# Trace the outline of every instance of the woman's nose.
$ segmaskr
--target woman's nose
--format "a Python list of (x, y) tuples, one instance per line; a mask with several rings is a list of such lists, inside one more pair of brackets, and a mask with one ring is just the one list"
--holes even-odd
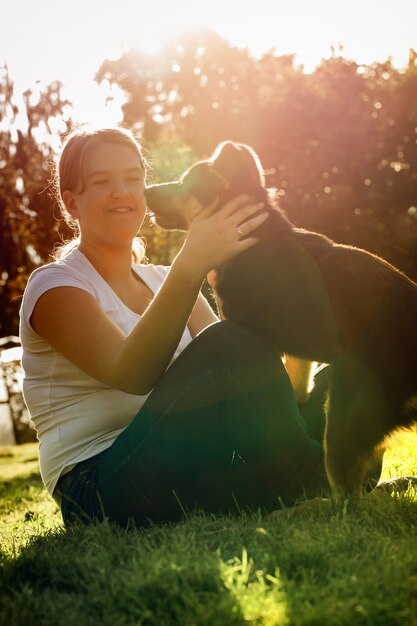
[(128, 196), (129, 192), (127, 185), (123, 182), (125, 181), (115, 181), (111, 194), (112, 198), (118, 198)]

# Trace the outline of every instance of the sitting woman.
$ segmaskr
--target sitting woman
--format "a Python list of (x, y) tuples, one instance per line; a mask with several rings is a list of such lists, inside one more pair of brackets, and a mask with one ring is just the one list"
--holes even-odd
[[(83, 128), (68, 135), (60, 155), (55, 179), (63, 215), (77, 227), (77, 236), (56, 261), (35, 270), (29, 279), (21, 309), (21, 339), (23, 348), (24, 396), (39, 438), (41, 475), (48, 491), (60, 505), (65, 523), (108, 519), (119, 524), (175, 521), (194, 508), (214, 513), (235, 512), (246, 509), (269, 511), (328, 485), (323, 472), (321, 443), (311, 437), (301, 416), (288, 374), (280, 359), (262, 339), (230, 321), (219, 321), (199, 290), (208, 272), (257, 242), (251, 234), (268, 216), (246, 196), (239, 196), (215, 212), (204, 210), (194, 221), (183, 246), (169, 268), (141, 263), (144, 249), (135, 249), (136, 237), (145, 216), (145, 165), (140, 146), (131, 133), (121, 128), (92, 130)], [(317, 438), (321, 438), (323, 406), (319, 403), (311, 418)]]

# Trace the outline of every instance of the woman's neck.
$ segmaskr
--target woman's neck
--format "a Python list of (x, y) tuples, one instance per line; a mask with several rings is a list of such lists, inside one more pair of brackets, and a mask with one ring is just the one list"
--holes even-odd
[(84, 254), (99, 273), (107, 282), (118, 281), (131, 277), (132, 249), (130, 246), (121, 247), (102, 247), (99, 245), (83, 242), (82, 239), (78, 247), (79, 251)]

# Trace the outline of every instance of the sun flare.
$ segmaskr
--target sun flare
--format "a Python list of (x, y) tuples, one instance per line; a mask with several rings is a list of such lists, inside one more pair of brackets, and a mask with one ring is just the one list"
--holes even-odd
[[(85, 118), (102, 108), (104, 118), (120, 118), (120, 94), (109, 94), (104, 87), (98, 88), (94, 81), (95, 73), (105, 59), (115, 59), (131, 48), (136, 48), (147, 54), (157, 55), (166, 42), (175, 35), (200, 27), (212, 29), (235, 46), (246, 48), (257, 57), (274, 48), (276, 55), (295, 54), (297, 62), (304, 65), (306, 71), (311, 71), (326, 57), (341, 46), (345, 55), (363, 64), (391, 57), (395, 65), (406, 65), (409, 47), (417, 48), (417, 3), (413, 0), (380, 0), (340, 2), (332, 0), (294, 0), (290, 3), (279, 0), (259, 0), (255, 7), (239, 0), (213, 0), (208, 4), (202, 5), (191, 0), (178, 0), (172, 7), (162, 0), (146, 4), (130, 0), (104, 3), (100, 0), (73, 0), (70, 12), (62, 0), (45, 0), (41, 3), (30, 3), (23, 0), (7, 1), (2, 11), (2, 22), (8, 26), (3, 29), (0, 45), (0, 63), (6, 63), (18, 88), (27, 89), (40, 79), (44, 84), (57, 79), (64, 83), (79, 112), (78, 117)], [(28, 53), (22, 54), (22, 40)]]

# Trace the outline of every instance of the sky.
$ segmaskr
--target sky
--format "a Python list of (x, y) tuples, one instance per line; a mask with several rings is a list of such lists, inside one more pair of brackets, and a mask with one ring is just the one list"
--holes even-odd
[(115, 123), (121, 115), (117, 97), (113, 105), (105, 105), (107, 89), (98, 87), (93, 78), (103, 59), (115, 59), (132, 46), (154, 53), (170, 36), (201, 26), (211, 28), (235, 46), (248, 48), (255, 57), (274, 47), (277, 54), (295, 53), (298, 61), (311, 71), (323, 57), (329, 57), (332, 46), (344, 45), (344, 55), (361, 63), (384, 60), (391, 56), (395, 65), (400, 67), (406, 65), (409, 48), (417, 49), (417, 0), (250, 0), (211, 0), (204, 2), (196, 0), (46, 0), (0, 0), (1, 29), (0, 42), (0, 65), (7, 64), (17, 91), (33, 87), (38, 80), (42, 85), (59, 78), (65, 85), (64, 95), (74, 102), (76, 121), (96, 121)]

